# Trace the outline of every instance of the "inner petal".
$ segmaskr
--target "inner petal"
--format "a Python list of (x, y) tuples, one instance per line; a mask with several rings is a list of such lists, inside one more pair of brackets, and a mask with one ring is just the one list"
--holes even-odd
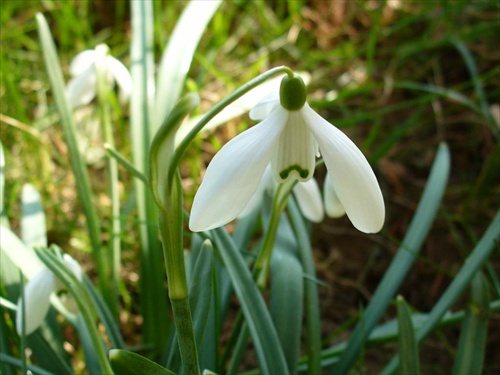
[(313, 176), (315, 165), (315, 156), (317, 148), (317, 144), (306, 124), (300, 112), (301, 111), (289, 111), (288, 121), (279, 139), (277, 148), (273, 155), (271, 162), (273, 173), (276, 179), (280, 182), (284, 182), (293, 177), (303, 182), (308, 180)]

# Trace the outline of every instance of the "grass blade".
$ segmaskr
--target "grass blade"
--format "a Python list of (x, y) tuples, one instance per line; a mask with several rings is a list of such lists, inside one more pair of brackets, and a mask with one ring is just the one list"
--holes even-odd
[(107, 260), (102, 246), (99, 222), (92, 196), (92, 192), (87, 169), (77, 146), (75, 126), (73, 120), (71, 108), (65, 93), (65, 86), (62, 72), (54, 43), (47, 23), (42, 14), (37, 14), (38, 32), (47, 71), (60, 118), (66, 144), (67, 144), (71, 166), (77, 182), (76, 187), (85, 215), (92, 249), (92, 254), (97, 266), (100, 287), (104, 297), (108, 304), (114, 304), (113, 295), (109, 283), (107, 268)]
[(484, 361), (488, 324), (490, 299), (488, 281), (480, 271), (473, 279), (471, 285), (471, 299), (470, 304), (463, 322), (459, 343), (453, 370), (452, 374), (481, 374)]
[(447, 182), (450, 166), (450, 153), (447, 145), (442, 143), (439, 147), (429, 178), (420, 201), (401, 246), (374, 294), (370, 303), (366, 308), (365, 313), (352, 334), (347, 347), (334, 369), (335, 374), (346, 374), (349, 370), (361, 351), (364, 342), (382, 316), (391, 300), (410, 269), (430, 229), (438, 210)]
[[(143, 332), (145, 344), (154, 344), (156, 354), (163, 353), (171, 322), (168, 318), (167, 294), (163, 286), (164, 276), (164, 269), (161, 244), (158, 238), (158, 228), (156, 224), (158, 216), (158, 212), (152, 196), (144, 183), (136, 179), (134, 183), (140, 229), (141, 299), (143, 322)], [(151, 1), (131, 1), (132, 33), (131, 56), (131, 74), (134, 88), (131, 98), (131, 137), (132, 155), (134, 168), (144, 175), (148, 173), (149, 147), (154, 135), (151, 125), (151, 109), (154, 98), (154, 70), (153, 47), (153, 14)]]
[[(444, 315), (464, 290), (467, 285), (469, 285), (474, 275), (488, 258), (491, 252), (500, 239), (500, 210), (483, 236), (469, 257), (468, 257), (448, 288), (439, 300), (435, 305), (426, 321), (417, 333), (417, 341), (420, 342), (434, 329)], [(399, 360), (396, 356), (386, 367), (383, 372), (385, 374), (392, 374), (397, 368)]]
[(403, 297), (399, 296), (396, 299), (398, 315), (397, 319), (398, 321), (398, 335), (399, 351), (401, 359), (400, 374), (405, 375), (417, 375), (420, 373), (419, 366), (419, 354), (418, 346), (415, 339), (415, 334), (411, 316), (411, 313), (409, 308)]
[(300, 254), (300, 258), (305, 276), (303, 280), (304, 284), (306, 321), (307, 327), (307, 339), (308, 373), (321, 373), (321, 365), (320, 361), (321, 349), (321, 318), (319, 308), (319, 299), (317, 283), (312, 280), (316, 280), (316, 274), (311, 245), (309, 241), (309, 235), (302, 215), (295, 200), (290, 199), (288, 205), (292, 227), (298, 244)]
[[(273, 255), (271, 262), (271, 299), (270, 310), (276, 330), (282, 346), (289, 370), (290, 375), (297, 373), (297, 361), (300, 351), (300, 341), (302, 330), (303, 298), (303, 272), (302, 267), (297, 257), (292, 254), (286, 243), (280, 242), (280, 235), (278, 234)], [(287, 231), (291, 231), (289, 227)]]
[(234, 245), (231, 238), (224, 229), (219, 228), (212, 231), (215, 240), (216, 248), (228, 271), (233, 284), (234, 289), (238, 297), (250, 331), (253, 339), (259, 362), (262, 373), (269, 374), (284, 374), (288, 373), (286, 362), (275, 328), (262, 296), (240, 252)]
[(168, 43), (161, 60), (159, 68), (157, 87), (157, 91), (155, 103), (153, 128), (154, 132), (159, 128), (179, 97), (181, 93), (196, 48), (208, 23), (222, 2), (221, 0), (203, 1), (190, 1), (184, 10), (171, 35)]

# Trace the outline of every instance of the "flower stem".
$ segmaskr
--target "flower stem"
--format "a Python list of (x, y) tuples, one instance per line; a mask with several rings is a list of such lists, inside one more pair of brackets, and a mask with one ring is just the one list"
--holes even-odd
[(209, 111), (202, 118), (184, 138), (177, 147), (172, 159), (169, 169), (169, 181), (174, 174), (178, 164), (188, 146), (206, 124), (227, 106), (254, 88), (261, 84), (273, 76), (281, 74), (286, 74), (290, 77), (293, 77), (294, 73), (291, 69), (285, 66), (281, 66), (272, 69), (260, 75), (243, 85), (218, 103)]
[[(109, 231), (110, 244), (109, 249), (109, 254), (107, 258), (106, 273), (108, 273), (110, 282), (109, 289), (109, 296), (107, 296), (107, 303), (114, 319), (118, 320), (118, 295), (120, 270), (121, 248), (120, 236), (121, 230), (121, 226), (119, 217), (120, 213), (118, 179), (118, 165), (116, 159), (109, 157), (106, 158), (106, 167), (109, 178), (109, 196), (111, 203), (111, 225)], [(96, 62), (97, 96), (99, 107), (99, 112), (104, 141), (114, 149), (114, 141), (113, 130), (111, 122), (111, 108), (109, 100), (109, 96), (111, 92), (110, 84), (105, 76), (107, 67), (105, 61), (108, 49), (106, 45), (101, 45), (96, 48), (102, 50), (102, 54), (99, 54), (99, 58)]]
[(273, 199), (272, 210), (268, 226), (268, 230), (266, 231), (263, 243), (254, 266), (254, 275), (255, 275), (258, 287), (262, 290), (264, 289), (267, 283), (271, 258), (281, 214), (286, 206), (290, 194), (297, 181), (296, 179), (291, 181), (280, 184)]
[(183, 213), (182, 208), (182, 188), (179, 174), (177, 173), (172, 184), (172, 189), (165, 194), (167, 195), (163, 201), (167, 206), (161, 208), (159, 214), (159, 228), (162, 241), (165, 262), (167, 274), (169, 296), (173, 310), (174, 320), (177, 331), (178, 342), (184, 370), (186, 375), (199, 374), (199, 367), (198, 356), (191, 313), (189, 302), (189, 295), (185, 269), (184, 256), (182, 237)]

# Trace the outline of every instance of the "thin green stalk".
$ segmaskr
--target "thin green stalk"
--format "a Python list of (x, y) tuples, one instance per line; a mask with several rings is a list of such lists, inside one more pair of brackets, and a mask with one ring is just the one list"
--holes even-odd
[(110, 291), (109, 280), (107, 276), (107, 265), (105, 253), (103, 252), (99, 222), (92, 196), (92, 192), (88, 173), (84, 162), (78, 148), (76, 139), (75, 128), (73, 121), (71, 108), (65, 93), (64, 81), (62, 72), (54, 43), (47, 22), (42, 14), (37, 14), (38, 31), (44, 58), (54, 97), (59, 114), (66, 144), (69, 152), (71, 167), (77, 182), (76, 187), (79, 199), (81, 201), (85, 216), (91, 244), (94, 261), (96, 262), (100, 288), (107, 303), (110, 305), (112, 300)]
[(243, 85), (214, 106), (211, 110), (206, 113), (203, 117), (193, 128), (178, 145), (174, 154), (169, 170), (168, 179), (171, 180), (184, 153), (188, 146), (207, 123), (227, 106), (251, 90), (264, 82), (268, 79), (279, 74), (286, 74), (292, 78), (294, 74), (293, 71), (289, 68), (285, 66), (281, 66), (272, 69), (262, 74)]
[[(118, 303), (119, 285), (121, 262), (121, 245), (120, 236), (121, 232), (120, 213), (119, 191), (118, 184), (118, 165), (116, 159), (107, 156), (106, 161), (106, 167), (109, 178), (109, 195), (111, 202), (111, 226), (109, 230), (110, 243), (108, 257), (108, 269), (110, 281), (110, 290), (112, 301), (110, 301), (109, 308), (115, 320), (118, 320)], [(105, 75), (108, 68), (104, 66), (107, 55), (107, 46), (101, 45), (95, 49), (106, 49), (99, 60), (95, 63), (96, 68), (97, 82), (97, 96), (99, 107), (99, 112), (103, 134), (104, 142), (112, 148), (115, 148), (111, 116), (111, 107), (109, 99), (111, 92), (111, 88)]]
[(55, 255), (49, 251), (45, 250), (37, 250), (37, 255), (65, 286), (74, 298), (78, 306), (81, 315), (84, 321), (90, 337), (103, 374), (113, 374), (107, 355), (107, 351), (104, 346), (103, 341), (96, 325), (97, 321), (97, 313), (91, 300), (83, 286), (74, 273), (67, 269), (63, 262)]
[(159, 228), (163, 246), (163, 251), (167, 273), (169, 298), (172, 306), (179, 347), (185, 375), (200, 374), (197, 349), (189, 301), (189, 294), (185, 268), (182, 232), (183, 219), (182, 202), (182, 190), (179, 173), (177, 174), (171, 190), (166, 192), (167, 197), (161, 200), (167, 206), (160, 210), (159, 217)]
[(264, 238), (263, 244), (260, 249), (258, 256), (254, 265), (254, 275), (256, 275), (257, 284), (262, 291), (266, 286), (269, 273), (270, 263), (281, 215), (285, 207), (291, 192), (297, 181), (293, 180), (279, 185), (274, 197), (273, 200), (271, 215)]

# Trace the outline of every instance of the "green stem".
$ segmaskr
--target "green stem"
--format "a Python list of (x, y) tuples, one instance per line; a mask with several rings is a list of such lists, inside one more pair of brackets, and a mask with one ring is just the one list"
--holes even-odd
[[(109, 274), (109, 296), (105, 296), (110, 310), (115, 320), (118, 320), (118, 295), (120, 270), (121, 248), (120, 235), (121, 231), (118, 180), (118, 165), (116, 159), (107, 156), (106, 161), (106, 165), (109, 178), (109, 195), (111, 202), (111, 226), (109, 230), (110, 246), (108, 246), (110, 251), (108, 255), (106, 272)], [(96, 48), (106, 48), (106, 52), (96, 64), (97, 88), (97, 95), (100, 113), (101, 124), (103, 133), (104, 142), (114, 149), (114, 139), (111, 121), (111, 108), (109, 100), (109, 96), (111, 93), (111, 88), (105, 75), (106, 73), (105, 58), (107, 55), (107, 47), (101, 45)]]
[(172, 159), (169, 169), (168, 180), (170, 181), (173, 176), (178, 165), (185, 151), (191, 142), (208, 122), (226, 107), (233, 102), (251, 90), (275, 75), (286, 73), (289, 77), (293, 77), (294, 73), (291, 69), (285, 66), (281, 66), (272, 69), (262, 74), (243, 85), (214, 106), (211, 110), (206, 113), (203, 117), (184, 138), (177, 147)]
[(258, 285), (261, 291), (265, 288), (269, 274), (269, 270), (273, 249), (281, 214), (286, 206), (290, 194), (297, 181), (298, 180), (293, 180), (279, 185), (274, 197), (273, 200), (271, 216), (268, 224), (263, 243), (254, 266), (254, 275), (256, 275)]
[(167, 274), (169, 296), (173, 310), (174, 320), (177, 331), (178, 342), (185, 374), (199, 374), (199, 365), (197, 349), (189, 301), (189, 295), (185, 269), (183, 243), (182, 238), (183, 213), (182, 208), (182, 188), (179, 174), (177, 173), (173, 182), (171, 191), (165, 193), (166, 197), (162, 200), (166, 205), (165, 209), (161, 209), (159, 213), (159, 228), (163, 246), (163, 250)]

